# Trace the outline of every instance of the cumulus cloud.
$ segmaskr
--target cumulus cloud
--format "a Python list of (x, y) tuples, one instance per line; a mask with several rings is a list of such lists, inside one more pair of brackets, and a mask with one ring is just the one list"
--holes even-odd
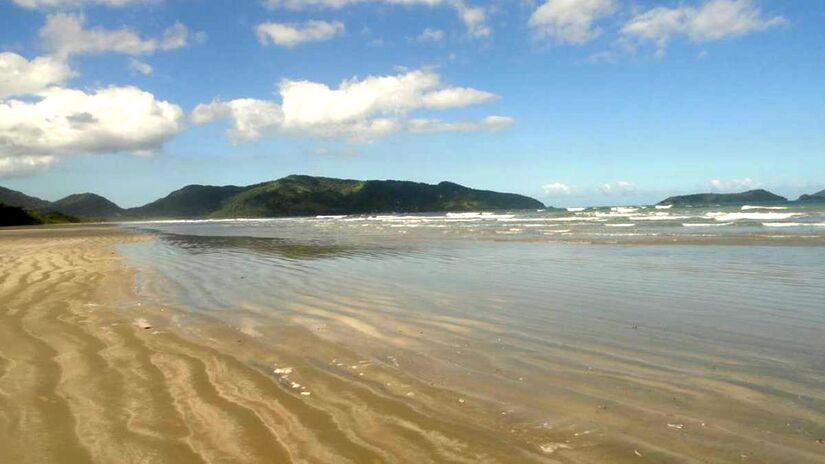
[(57, 162), (57, 158), (52, 156), (24, 156), (20, 157), (13, 157), (6, 158), (0, 157), (0, 178), (24, 176), (46, 169)]
[(35, 9), (58, 9), (77, 8), (86, 6), (97, 5), (113, 7), (123, 7), (131, 4), (146, 3), (152, 0), (12, 0), (13, 3), (26, 8)]
[(182, 130), (182, 109), (176, 105), (156, 99), (152, 94), (133, 87), (107, 87), (90, 92), (56, 87), (51, 87), (37, 94), (37, 99), (18, 100), (14, 99), (0, 100), (0, 164), (5, 175), (18, 171), (46, 167), (70, 155), (125, 152), (139, 154), (158, 150), (164, 143)]
[(449, 123), (431, 120), (407, 124), (408, 114), (416, 110), (440, 110), (480, 104), (498, 98), (493, 94), (469, 88), (444, 86), (437, 74), (429, 70), (418, 70), (395, 75), (367, 77), (363, 79), (354, 78), (343, 82), (336, 88), (331, 88), (324, 83), (283, 79), (279, 85), (280, 102), (254, 99), (218, 100), (197, 106), (190, 117), (195, 124), (203, 124), (226, 118), (233, 124), (227, 133), (233, 141), (240, 142), (255, 140), (267, 134), (289, 132), (361, 141), (373, 140), (406, 128), (415, 132), (474, 129), (504, 127), (512, 121), (507, 118), (492, 116), (481, 122), (463, 123)]
[(469, 132), (492, 131), (500, 130), (512, 125), (513, 119), (509, 117), (499, 116), (489, 116), (481, 120), (475, 121), (468, 121), (448, 122), (437, 119), (425, 119), (419, 118), (410, 120), (408, 126), (409, 133), (431, 133), (454, 132)]
[(470, 37), (476, 38), (489, 37), (493, 31), (487, 24), (487, 8), (469, 5), (462, 0), (262, 0), (265, 7), (272, 9), (278, 9), (301, 10), (313, 8), (320, 9), (339, 9), (357, 4), (376, 3), (405, 6), (426, 6), (430, 7), (441, 6), (447, 6), (453, 9), (464, 24)]
[(154, 71), (153, 67), (149, 64), (138, 60), (133, 58), (134, 59), (130, 59), (128, 67), (134, 73), (139, 73), (145, 75), (151, 75)]
[(714, 179), (709, 182), (712, 191), (717, 192), (736, 192), (754, 189), (757, 187), (757, 183), (750, 178), (745, 178), (741, 179)]
[(312, 7), (321, 8), (339, 9), (351, 5), (372, 2), (377, 2), (389, 4), (413, 6), (411, 5), (420, 5), (433, 6), (442, 4), (445, 0), (264, 0), (263, 4), (267, 7), (272, 9), (283, 8), (294, 10), (299, 10)]
[(162, 37), (158, 38), (141, 38), (139, 34), (127, 27), (111, 30), (100, 27), (85, 28), (85, 17), (81, 14), (72, 14), (61, 13), (48, 15), (45, 25), (39, 30), (39, 36), (43, 47), (51, 53), (57, 56), (62, 57), (78, 54), (93, 54), (111, 52), (133, 55), (150, 54), (158, 50), (170, 50), (180, 48), (189, 44), (190, 40), (203, 41), (204, 33), (191, 34), (184, 24), (177, 23), (167, 28)]
[(423, 105), (429, 108), (444, 109), (462, 107), (486, 103), (500, 98), (492, 93), (471, 88), (457, 87), (450, 87), (444, 89), (433, 91), (423, 96)]
[(262, 23), (256, 26), (256, 33), (261, 44), (266, 45), (270, 43), (281, 46), (290, 48), (303, 43), (326, 41), (344, 33), (345, 27), (343, 23), (336, 21), (330, 22), (324, 21), (312, 20), (301, 24), (291, 23), (292, 24), (270, 22)]
[(487, 25), (487, 10), (482, 7), (473, 7), (468, 5), (462, 1), (455, 1), (452, 4), (466, 28), (470, 36), (476, 38), (481, 38), (490, 36), (492, 32), (491, 28)]
[(74, 74), (65, 61), (54, 57), (39, 57), (29, 60), (15, 53), (6, 52), (0, 54), (0, 98), (16, 95), (32, 94), (43, 90), (50, 86), (63, 83)]
[(619, 181), (614, 183), (607, 183), (602, 185), (599, 190), (606, 195), (624, 195), (631, 194), (636, 192), (636, 187), (633, 183), (626, 181)]
[(765, 17), (752, 0), (709, 0), (696, 7), (691, 6), (667, 7), (657, 7), (639, 14), (629, 20), (621, 29), (622, 35), (641, 41), (651, 41), (657, 45), (657, 54), (664, 54), (668, 42), (674, 37), (683, 36), (694, 42), (705, 42), (718, 40), (763, 30), (786, 23), (785, 19), (780, 16)]
[(542, 191), (547, 195), (551, 196), (555, 196), (568, 195), (572, 193), (572, 188), (564, 183), (558, 182), (553, 182), (542, 186)]
[(430, 43), (443, 41), (445, 35), (444, 31), (430, 28), (427, 28), (423, 31), (416, 37), (416, 41), (423, 43), (431, 42)]
[(616, 10), (616, 0), (547, 0), (541, 6), (534, 11), (529, 20), (529, 26), (537, 37), (551, 39), (560, 43), (571, 44), (582, 44), (595, 38), (600, 34), (600, 30), (594, 27), (594, 23), (600, 19), (613, 14)]

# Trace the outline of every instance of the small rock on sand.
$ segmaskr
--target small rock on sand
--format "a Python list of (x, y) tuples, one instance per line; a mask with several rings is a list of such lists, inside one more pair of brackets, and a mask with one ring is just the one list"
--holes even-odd
[(547, 454), (551, 454), (561, 449), (572, 449), (570, 446), (564, 443), (548, 443), (540, 445), (541, 451)]

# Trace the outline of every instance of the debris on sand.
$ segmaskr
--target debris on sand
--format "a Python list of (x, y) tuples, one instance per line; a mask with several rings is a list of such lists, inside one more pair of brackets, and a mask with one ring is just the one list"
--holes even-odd
[(301, 396), (311, 396), (311, 392), (305, 391), (300, 393)]
[(288, 375), (292, 373), (294, 368), (288, 367), (284, 368), (277, 368), (272, 371), (276, 374), (284, 375)]
[(634, 454), (638, 456), (638, 457), (642, 457), (643, 455), (638, 450), (634, 450)]
[(684, 424), (673, 424), (669, 423), (666, 425), (670, 428), (677, 429), (682, 429), (684, 428)]
[(548, 443), (540, 445), (541, 451), (547, 454), (551, 454), (561, 449), (572, 449), (572, 447), (565, 443)]
[(142, 329), (147, 330), (152, 328), (151, 324), (145, 319), (141, 318), (134, 320), (134, 325), (138, 326), (137, 327)]

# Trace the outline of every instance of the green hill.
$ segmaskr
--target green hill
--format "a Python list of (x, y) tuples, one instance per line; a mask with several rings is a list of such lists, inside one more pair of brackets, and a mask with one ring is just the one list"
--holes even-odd
[(36, 197), (29, 196), (20, 192), (2, 187), (0, 187), (0, 203), (9, 206), (38, 210), (47, 209), (51, 204), (51, 203)]
[(0, 203), (0, 227), (11, 226), (17, 226), (64, 223), (79, 222), (79, 219), (74, 217), (55, 212), (46, 214), (16, 206), (10, 206)]
[(128, 214), (133, 217), (150, 218), (183, 218), (206, 217), (220, 208), (223, 202), (249, 187), (225, 186), (220, 187), (216, 186), (190, 185), (171, 193), (165, 197), (140, 207), (129, 209)]
[(270, 217), (311, 215), (326, 215), (392, 212), (404, 213), (417, 212), (534, 209), (545, 208), (541, 202), (522, 195), (471, 189), (454, 183), (444, 182), (435, 185), (405, 181), (383, 180), (366, 181), (294, 175), (277, 180), (243, 187), (190, 185), (146, 205), (125, 210), (101, 196), (89, 193), (71, 195), (53, 203), (27, 196), (5, 188), (0, 193), (16, 202), (9, 205), (26, 208), (33, 212), (56, 211), (66, 215), (87, 218), (126, 219)]
[(825, 202), (825, 190), (824, 190), (811, 194), (806, 194), (799, 197), (797, 201), (806, 202)]
[(757, 189), (739, 193), (719, 194), (721, 193), (705, 193), (688, 195), (674, 196), (668, 198), (658, 203), (660, 205), (694, 206), (711, 205), (742, 205), (752, 203), (774, 203), (787, 202), (786, 198), (772, 193), (762, 189)]
[(91, 193), (82, 193), (68, 196), (51, 204), (50, 209), (69, 215), (74, 216), (92, 218), (116, 218), (124, 215), (124, 210), (114, 203), (104, 197)]
[(545, 208), (541, 202), (525, 196), (472, 189), (448, 182), (435, 185), (403, 181), (364, 181), (293, 175), (278, 180), (249, 187), (224, 201), (219, 208), (211, 213), (210, 217), (259, 217), (400, 212), (465, 211), (487, 209), (530, 209)]

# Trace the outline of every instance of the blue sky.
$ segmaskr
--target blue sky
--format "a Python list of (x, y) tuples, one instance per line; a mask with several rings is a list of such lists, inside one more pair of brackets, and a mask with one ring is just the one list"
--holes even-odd
[(143, 204), (189, 183), (246, 185), (295, 173), (365, 179), (450, 180), (473, 187), (523, 193), (557, 206), (648, 203), (677, 192), (730, 191), (762, 187), (793, 197), (825, 187), (825, 1), (731, 0), (637, 1), (613, 0), (249, 0), (1, 0), (0, 19), (0, 185), (52, 200), (79, 191), (95, 191), (126, 207)]

